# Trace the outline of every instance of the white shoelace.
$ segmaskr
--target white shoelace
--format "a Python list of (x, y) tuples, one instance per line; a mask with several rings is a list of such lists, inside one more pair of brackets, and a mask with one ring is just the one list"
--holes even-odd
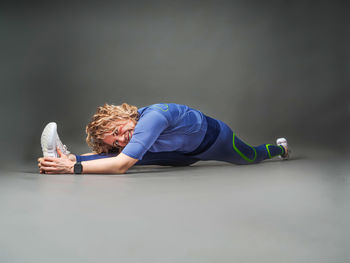
[(57, 134), (56, 141), (58, 147), (59, 147), (63, 154), (68, 155), (70, 154), (70, 152), (67, 148), (67, 146), (63, 144)]

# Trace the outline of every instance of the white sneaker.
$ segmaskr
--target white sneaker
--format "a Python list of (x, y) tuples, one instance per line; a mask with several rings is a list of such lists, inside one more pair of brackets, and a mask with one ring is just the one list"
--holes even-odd
[(285, 154), (280, 156), (281, 159), (285, 160), (289, 159), (290, 151), (288, 148), (288, 143), (286, 139), (284, 138), (279, 138), (276, 140), (276, 144), (279, 146), (283, 146), (285, 150)]
[(61, 141), (57, 133), (57, 124), (54, 122), (50, 122), (50, 123), (46, 125), (42, 133), (41, 138), (41, 145), (44, 157), (59, 157), (59, 156), (56, 149), (59, 148), (63, 154), (68, 155), (71, 153), (67, 150), (67, 148)]

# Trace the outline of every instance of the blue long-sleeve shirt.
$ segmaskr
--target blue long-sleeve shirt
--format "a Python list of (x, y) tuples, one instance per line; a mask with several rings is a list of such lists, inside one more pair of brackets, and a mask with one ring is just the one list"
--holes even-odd
[(144, 155), (147, 151), (154, 152), (170, 152), (174, 151), (178, 152), (187, 153), (191, 152), (199, 146), (205, 135), (207, 128), (207, 122), (205, 116), (199, 111), (184, 105), (170, 103), (166, 104), (156, 104), (141, 108), (138, 110), (140, 117), (137, 123), (132, 137), (130, 141), (121, 152), (130, 157), (141, 160)]

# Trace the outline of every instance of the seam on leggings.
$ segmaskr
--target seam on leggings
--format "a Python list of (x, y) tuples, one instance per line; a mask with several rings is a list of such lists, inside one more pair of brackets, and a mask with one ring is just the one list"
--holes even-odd
[(273, 158), (272, 157), (268, 147), (272, 144), (267, 144), (265, 145), (268, 153), (269, 159)]
[(257, 153), (254, 147), (253, 147), (248, 144), (247, 145), (253, 149), (254, 153), (254, 158), (252, 159), (250, 159), (246, 156), (240, 151), (239, 150), (236, 146), (235, 143), (235, 134), (233, 134), (233, 147), (238, 154), (245, 160), (249, 162), (254, 162), (256, 160), (257, 154)]
[[(279, 155), (281, 154), (279, 154), (272, 156), (270, 152), (268, 147), (272, 145), (270, 144), (266, 144), (266, 148), (268, 153), (268, 155), (270, 159)], [(284, 150), (282, 146), (281, 146), (277, 146), (281, 148), (283, 154)]]

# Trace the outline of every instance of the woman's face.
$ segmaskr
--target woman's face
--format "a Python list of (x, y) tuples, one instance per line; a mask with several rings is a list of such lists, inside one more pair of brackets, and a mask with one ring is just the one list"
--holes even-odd
[(116, 147), (124, 147), (127, 145), (131, 138), (133, 134), (134, 130), (136, 124), (131, 120), (122, 120), (114, 122), (111, 125), (114, 132), (106, 134), (103, 139), (103, 142), (111, 146)]

